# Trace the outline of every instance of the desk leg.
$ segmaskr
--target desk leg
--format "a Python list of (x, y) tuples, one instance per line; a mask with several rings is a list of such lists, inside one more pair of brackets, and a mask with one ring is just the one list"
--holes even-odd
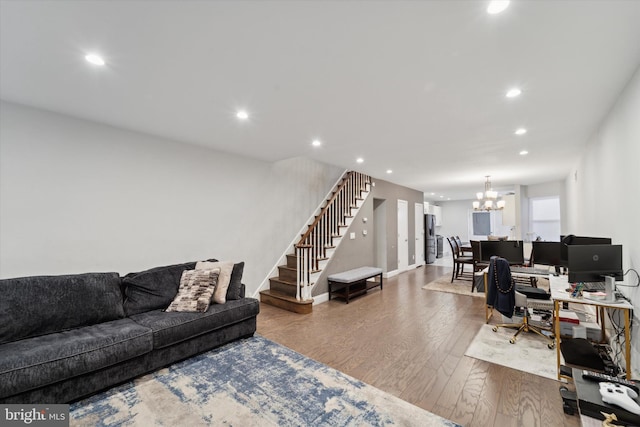
[(625, 358), (626, 378), (631, 379), (632, 372), (631, 365), (630, 342), (630, 309), (624, 309), (625, 325)]
[(484, 283), (485, 303), (485, 320), (488, 325), (490, 319), (492, 316), (493, 312), (493, 308), (490, 309), (487, 303), (487, 292), (488, 280), (488, 276), (487, 272), (484, 272), (483, 277)]
[(553, 313), (554, 318), (555, 338), (555, 342), (557, 361), (557, 376), (558, 380), (561, 380), (560, 369), (561, 360), (560, 353), (560, 333), (559, 310), (559, 301), (554, 300), (554, 315)]
[(600, 343), (605, 343), (606, 341), (605, 316), (604, 318), (605, 308), (601, 306), (597, 311), (601, 326), (601, 336)]

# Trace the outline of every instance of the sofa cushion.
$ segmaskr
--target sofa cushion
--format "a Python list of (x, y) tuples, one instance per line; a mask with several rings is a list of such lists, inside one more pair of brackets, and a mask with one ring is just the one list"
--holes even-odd
[(182, 312), (164, 312), (160, 310), (151, 311), (131, 316), (131, 319), (144, 326), (153, 330), (153, 341), (154, 349), (165, 347), (238, 322), (257, 315), (259, 311), (259, 304), (256, 299), (248, 298), (230, 301), (224, 304), (211, 304), (208, 310), (204, 313)]
[(151, 330), (129, 319), (120, 319), (114, 321), (12, 342), (0, 346), (0, 398), (12, 395), (103, 368), (146, 353), (152, 350), (152, 335)]
[(218, 279), (220, 268), (208, 270), (185, 270), (182, 274), (180, 286), (177, 294), (169, 306), (167, 307), (166, 312), (205, 312), (209, 307)]
[(120, 288), (120, 278), (118, 273), (86, 273), (86, 274), (52, 276), (38, 276), (0, 280), (0, 318), (11, 320), (6, 322), (0, 322), (0, 344), (22, 339), (123, 318), (124, 313)]
[(124, 309), (127, 316), (129, 316), (143, 312), (160, 308), (164, 309), (170, 304), (177, 293), (180, 283), (182, 272), (186, 270), (193, 270), (195, 266), (195, 262), (158, 267), (138, 273), (130, 273), (123, 278), (123, 282), (125, 286), (125, 294)]

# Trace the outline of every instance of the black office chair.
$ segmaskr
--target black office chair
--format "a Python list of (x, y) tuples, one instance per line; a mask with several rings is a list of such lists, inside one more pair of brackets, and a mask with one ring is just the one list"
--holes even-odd
[(509, 263), (506, 259), (495, 256), (490, 259), (488, 276), (487, 305), (497, 310), (506, 317), (512, 318), (516, 307), (523, 307), (523, 319), (521, 323), (509, 323), (494, 325), (493, 329), (496, 333), (499, 327), (518, 329), (509, 342), (514, 344), (518, 335), (522, 332), (533, 332), (546, 339), (548, 349), (554, 349), (556, 340), (542, 332), (542, 329), (529, 323), (529, 309), (535, 309), (547, 311), (553, 311), (553, 303), (550, 299), (550, 294), (539, 288), (516, 285), (511, 276)]

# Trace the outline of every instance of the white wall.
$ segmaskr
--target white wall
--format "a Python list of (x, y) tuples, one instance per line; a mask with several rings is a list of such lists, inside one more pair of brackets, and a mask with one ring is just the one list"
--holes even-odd
[(342, 173), (342, 169), (306, 159), (297, 158), (274, 163), (263, 162), (30, 108), (1, 102), (0, 138), (0, 277), (104, 271), (115, 271), (123, 274), (161, 265), (210, 258), (246, 262), (244, 280), (250, 295), (257, 288), (290, 242)]
[[(589, 142), (580, 160), (566, 180), (568, 226), (564, 231), (571, 234), (612, 237), (613, 243), (623, 245), (623, 265), (625, 269), (630, 268), (640, 271), (640, 221), (637, 216), (640, 211), (640, 179), (638, 172), (640, 161), (640, 68), (629, 83), (608, 115), (603, 121)], [(636, 326), (631, 340), (633, 345), (632, 364), (636, 378), (640, 369), (640, 335)], [(621, 291), (632, 299), (636, 314), (640, 308), (640, 295), (639, 288), (627, 288), (621, 287)], [(624, 279), (627, 284), (636, 284), (635, 276), (631, 273)], [(638, 325), (639, 319), (635, 316), (633, 324)]]

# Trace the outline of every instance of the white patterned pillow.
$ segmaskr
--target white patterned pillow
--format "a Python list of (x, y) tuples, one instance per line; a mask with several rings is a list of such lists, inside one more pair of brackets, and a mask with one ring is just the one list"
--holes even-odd
[(216, 268), (220, 270), (218, 282), (213, 297), (214, 302), (220, 304), (224, 304), (226, 301), (227, 290), (229, 286), (234, 265), (234, 262), (230, 262), (221, 261), (217, 262), (197, 261), (195, 268), (197, 270), (206, 270)]
[(208, 308), (216, 287), (220, 271), (220, 268), (205, 270), (185, 270), (182, 275), (178, 292), (174, 299), (165, 311), (170, 312), (205, 312)]

